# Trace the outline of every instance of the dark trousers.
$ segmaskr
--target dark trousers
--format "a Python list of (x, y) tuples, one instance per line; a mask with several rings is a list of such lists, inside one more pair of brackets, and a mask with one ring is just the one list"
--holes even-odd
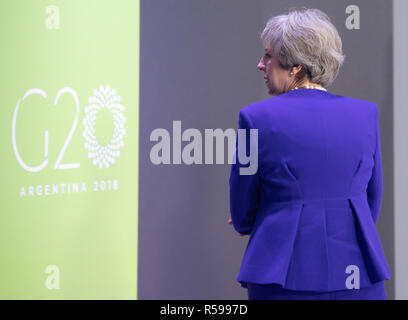
[(349, 289), (337, 291), (324, 292), (310, 291), (300, 291), (285, 289), (280, 285), (276, 284), (262, 284), (248, 283), (247, 287), (249, 300), (385, 300), (387, 299), (384, 287), (384, 281), (380, 281), (369, 287), (357, 289)]

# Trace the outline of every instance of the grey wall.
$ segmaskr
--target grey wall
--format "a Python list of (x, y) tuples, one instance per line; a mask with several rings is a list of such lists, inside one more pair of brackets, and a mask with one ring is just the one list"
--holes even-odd
[[(138, 299), (247, 299), (246, 291), (235, 281), (248, 238), (239, 236), (227, 222), (229, 217), (228, 190), (229, 165), (152, 165), (149, 155), (151, 147), (150, 134), (155, 128), (165, 128), (171, 133), (173, 120), (182, 120), (182, 129), (196, 128), (203, 132), (205, 128), (237, 128), (238, 110), (251, 103), (267, 98), (262, 75), (255, 67), (263, 51), (258, 38), (268, 18), (281, 13), (294, 6), (316, 7), (329, 14), (342, 36), (346, 58), (345, 64), (336, 82), (329, 90), (334, 93), (374, 101), (380, 106), (380, 118), (384, 179), (384, 196), (378, 228), (391, 269), (394, 270), (393, 227), (393, 160), (392, 121), (393, 117), (392, 54), (392, 8), (390, 2), (380, 0), (352, 1), (361, 9), (361, 30), (349, 30), (345, 29), (345, 9), (349, 1), (301, 1), (276, 0), (272, 1), (236, 0), (141, 0), (141, 48), (139, 226)], [(393, 280), (387, 283), (388, 298), (395, 296)]]
[(408, 133), (407, 129), (408, 113), (406, 93), (406, 76), (408, 73), (408, 65), (407, 61), (408, 53), (408, 38), (407, 34), (408, 26), (408, 20), (406, 19), (408, 12), (408, 1), (404, 0), (395, 0), (393, 9), (394, 23), (394, 119), (394, 172), (395, 230), (394, 236), (395, 250), (395, 284), (395, 293), (396, 299), (408, 300), (408, 234), (407, 236), (408, 224), (407, 205), (406, 201), (408, 192), (408, 157), (407, 138)]
[(150, 162), (149, 153), (153, 144), (149, 139), (151, 131), (157, 128), (165, 128), (172, 132), (172, 120), (182, 120), (182, 129), (197, 128), (202, 132), (206, 128), (237, 128), (237, 110), (258, 99), (263, 80), (257, 72), (256, 63), (262, 49), (257, 42), (257, 33), (261, 25), (261, 4), (251, 1), (221, 0), (193, 1), (189, 0), (141, 1), (141, 85), (140, 116), (140, 158), (138, 294), (139, 299), (213, 299), (246, 298), (246, 294), (235, 280), (245, 244), (247, 239), (239, 237), (227, 222), (229, 217), (228, 186), (229, 165), (154, 165)]

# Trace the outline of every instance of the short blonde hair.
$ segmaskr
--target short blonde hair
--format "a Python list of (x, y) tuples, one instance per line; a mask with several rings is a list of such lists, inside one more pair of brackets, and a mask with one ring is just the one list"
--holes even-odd
[(261, 40), (265, 48), (270, 48), (274, 56), (280, 64), (286, 70), (293, 66), (302, 65), (304, 69), (296, 75), (300, 78), (307, 76), (311, 82), (317, 83), (323, 86), (328, 86), (335, 80), (344, 61), (345, 57), (342, 51), (342, 42), (337, 30), (325, 13), (318, 9), (312, 9), (303, 8), (299, 9), (292, 9), (286, 14), (273, 17), (269, 19), (261, 35)]

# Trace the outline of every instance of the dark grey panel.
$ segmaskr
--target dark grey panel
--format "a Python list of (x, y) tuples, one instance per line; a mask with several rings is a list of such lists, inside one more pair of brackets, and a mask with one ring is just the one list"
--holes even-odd
[[(347, 60), (336, 82), (329, 90), (338, 94), (375, 101), (381, 109), (380, 117), (384, 179), (384, 192), (382, 210), (378, 228), (390, 266), (393, 270), (393, 212), (392, 99), (392, 9), (389, 1), (374, 0), (354, 1), (361, 9), (361, 29), (350, 31), (345, 28), (345, 11), (348, 1), (298, 1), (278, 0), (270, 1), (218, 0), (141, 0), (141, 40), (140, 151), (138, 294), (139, 299), (247, 299), (246, 291), (235, 281), (248, 237), (242, 238), (226, 222), (229, 217), (228, 188), (229, 165), (153, 165), (148, 155), (154, 143), (149, 141), (150, 133), (157, 128), (164, 128), (171, 132), (173, 120), (182, 120), (182, 129), (196, 128), (203, 132), (205, 128), (236, 128), (239, 109), (253, 102), (267, 98), (262, 76), (255, 68), (263, 49), (258, 39), (268, 17), (279, 14), (294, 6), (316, 7), (330, 14), (342, 37)], [(394, 282), (388, 281), (387, 288), (389, 298), (393, 298)]]
[(151, 131), (157, 128), (165, 128), (171, 133), (173, 120), (181, 120), (183, 129), (196, 128), (203, 132), (204, 128), (237, 128), (238, 109), (258, 99), (263, 80), (256, 68), (259, 56), (262, 52), (257, 33), (261, 25), (261, 2), (226, 0), (195, 1), (187, 0), (149, 1), (141, 3), (141, 89), (140, 112), (140, 182), (139, 205), (139, 253), (138, 298), (146, 299), (247, 299), (246, 292), (235, 280), (247, 239), (239, 237), (227, 222), (229, 217), (228, 188), (229, 165), (154, 165), (150, 162), (149, 153), (153, 144), (149, 139)]

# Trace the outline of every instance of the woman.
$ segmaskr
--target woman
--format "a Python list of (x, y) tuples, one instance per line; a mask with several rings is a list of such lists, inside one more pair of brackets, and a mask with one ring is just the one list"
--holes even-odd
[(272, 98), (252, 104), (242, 109), (239, 114), (239, 129), (247, 129), (246, 152), (249, 153), (249, 129), (258, 129), (258, 171), (251, 175), (241, 175), (239, 169), (244, 166), (237, 157), (230, 174), (230, 204), (232, 223), (237, 233), (250, 236), (237, 279), (248, 291), (249, 299), (386, 299), (383, 281), (390, 278), (390, 271), (375, 226), (379, 215), (382, 195), (382, 175), (378, 107), (372, 102), (333, 94), (326, 89), (335, 79), (344, 60), (341, 40), (337, 31), (326, 14), (316, 9), (291, 10), (288, 14), (273, 17), (269, 20), (261, 36), (266, 51), (257, 68), (263, 72), (267, 88)]

